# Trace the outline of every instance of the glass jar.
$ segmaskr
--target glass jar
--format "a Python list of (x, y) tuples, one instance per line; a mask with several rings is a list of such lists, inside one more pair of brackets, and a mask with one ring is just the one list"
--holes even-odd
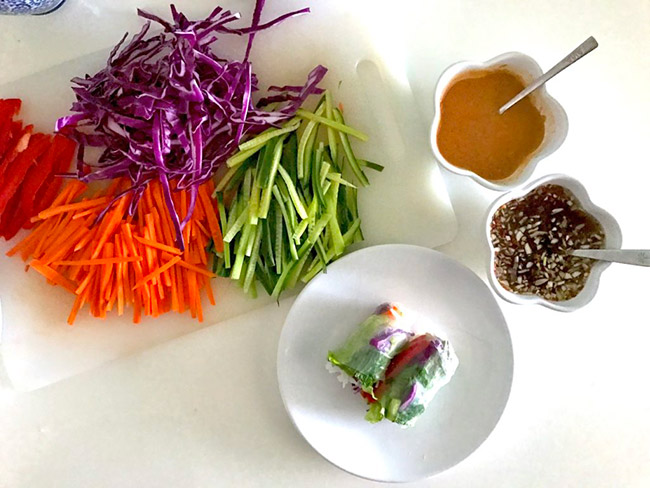
[(60, 7), (66, 0), (0, 0), (0, 14), (26, 15), (40, 15), (49, 13)]

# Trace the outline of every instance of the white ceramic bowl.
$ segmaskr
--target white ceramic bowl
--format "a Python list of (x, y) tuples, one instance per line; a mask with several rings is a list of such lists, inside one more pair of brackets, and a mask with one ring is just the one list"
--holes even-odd
[(586, 212), (590, 214), (598, 220), (604, 229), (605, 237), (604, 247), (608, 249), (620, 249), (622, 244), (622, 236), (620, 228), (616, 220), (608, 212), (592, 203), (583, 185), (573, 178), (558, 174), (545, 176), (532, 182), (525, 186), (502, 196), (493, 203), (488, 212), (485, 228), (485, 233), (490, 252), (489, 268), (487, 273), (490, 284), (499, 296), (507, 301), (517, 304), (538, 304), (554, 310), (566, 312), (574, 311), (588, 304), (596, 294), (601, 274), (610, 264), (604, 261), (597, 261), (593, 266), (584, 288), (576, 297), (565, 301), (550, 301), (535, 295), (524, 295), (514, 293), (504, 288), (499, 282), (494, 271), (495, 252), (490, 238), (491, 224), (494, 215), (501, 206), (511, 200), (522, 197), (541, 185), (548, 184), (557, 184), (569, 190), (577, 199)]
[(436, 159), (448, 170), (454, 173), (470, 177), (485, 187), (493, 190), (504, 191), (511, 190), (524, 183), (532, 174), (538, 163), (559, 148), (565, 139), (568, 131), (568, 121), (566, 113), (560, 104), (547, 93), (545, 86), (539, 88), (529, 96), (535, 105), (546, 118), (544, 139), (538, 148), (530, 157), (527, 163), (507, 179), (496, 181), (486, 180), (473, 172), (453, 165), (442, 156), (437, 145), (437, 134), (440, 122), (440, 106), (442, 98), (450, 84), (458, 75), (471, 70), (504, 67), (522, 77), (526, 84), (543, 74), (542, 68), (529, 56), (515, 52), (511, 52), (500, 55), (485, 62), (459, 62), (448, 67), (439, 78), (435, 91), (434, 101), (435, 105), (435, 114), (431, 128), (430, 141)]

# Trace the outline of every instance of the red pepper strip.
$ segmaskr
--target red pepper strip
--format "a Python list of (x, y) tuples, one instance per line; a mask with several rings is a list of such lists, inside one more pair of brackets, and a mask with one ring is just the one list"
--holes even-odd
[(15, 235), (20, 227), (13, 233), (13, 229), (19, 219), (15, 219), (16, 212), (20, 204), (20, 195), (16, 194), (9, 202), (2, 213), (0, 220), (0, 236), (1, 236), (8, 240)]
[(4, 119), (4, 122), (0, 116), (0, 177), (4, 170), (3, 162), (4, 160), (5, 154), (9, 152), (10, 147), (12, 147), (15, 142), (15, 138), (18, 133), (22, 132), (22, 122), (18, 121), (14, 121), (10, 118)]
[(33, 130), (32, 124), (25, 127), (17, 137), (13, 138), (0, 164), (0, 186), (2, 186), (5, 175), (7, 174), (12, 163), (17, 157), (21, 153), (26, 150), (29, 145), (30, 140)]
[(52, 143), (44, 154), (37, 160), (35, 165), (30, 168), (21, 187), (21, 212), (26, 218), (20, 227), (24, 227), (26, 222), (36, 214), (34, 207), (36, 196), (44, 183), (50, 183), (52, 177), (55, 172), (55, 165), (56, 159), (64, 148), (59, 139), (65, 137), (57, 135)]
[(35, 198), (33, 210), (35, 214), (50, 207), (58, 194), (63, 182), (63, 178), (55, 177), (55, 174), (68, 172), (76, 149), (76, 144), (72, 141), (64, 136), (56, 135), (54, 141), (53, 145), (60, 146), (61, 150), (55, 158), (55, 165), (50, 182), (41, 188)]
[(35, 134), (31, 140), (30, 146), (11, 162), (9, 167), (5, 171), (4, 179), (0, 185), (0, 209), (4, 209), (18, 189), (30, 167), (35, 163), (36, 159), (47, 149), (50, 144), (50, 137), (43, 134)]
[(426, 349), (431, 341), (431, 336), (427, 334), (419, 336), (412, 340), (405, 349), (395, 356), (391, 361), (386, 371), (385, 376), (386, 381), (398, 375), (415, 357)]
[(377, 401), (371, 394), (361, 389), (360, 394), (369, 404), (374, 403)]
[(407, 366), (412, 362), (414, 358), (425, 350), (429, 345), (431, 341), (431, 336), (428, 334), (424, 334), (413, 339), (404, 350), (403, 350), (392, 359), (387, 368), (384, 381), (379, 383), (375, 389), (374, 392), (376, 398), (380, 398), (384, 393), (389, 383), (389, 380), (395, 377)]
[(4, 114), (8, 114), (11, 119), (13, 116), (17, 115), (20, 110), (22, 103), (20, 99), (0, 99), (0, 117)]
[(11, 199), (2, 217), (2, 221), (0, 223), (0, 235), (8, 241), (16, 235), (21, 228), (23, 223), (30, 219), (22, 212), (21, 205), (21, 195), (17, 192)]
[(17, 124), (19, 125), (20, 129), (22, 129), (22, 122), (12, 122), (13, 115), (8, 111), (2, 112), (2, 109), (0, 109), (0, 164), (3, 159), (3, 157), (12, 138), (12, 136)]

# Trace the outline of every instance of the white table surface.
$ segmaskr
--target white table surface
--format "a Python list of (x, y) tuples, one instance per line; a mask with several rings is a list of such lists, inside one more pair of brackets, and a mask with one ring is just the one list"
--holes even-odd
[[(275, 378), (276, 345), (290, 300), (273, 306), (197, 332), (34, 393), (19, 394), (0, 386), (0, 487), (103, 487), (322, 486), (353, 487), (373, 484), (341, 472), (317, 455), (294, 429), (284, 411)], [(599, 294), (589, 306), (570, 315), (535, 307), (518, 307), (500, 301), (511, 331), (515, 356), (515, 372), (511, 398), (502, 419), (489, 439), (469, 459), (447, 472), (412, 486), (460, 487), (477, 486), (538, 487), (645, 487), (650, 486), (650, 389), (648, 385), (650, 330), (649, 271), (614, 265), (603, 274)], [(535, 176), (562, 171), (583, 181), (595, 203), (610, 211), (622, 226), (625, 248), (649, 248), (650, 169), (647, 142), (650, 131), (650, 2), (643, 0), (450, 1), (375, 2), (404, 29), (411, 81), (425, 116), (431, 118), (430, 99), (436, 77), (446, 65), (461, 59), (485, 59), (512, 49), (533, 55), (545, 69), (591, 34), (601, 43), (600, 48), (549, 84), (549, 92), (564, 105), (570, 120), (569, 136), (561, 149), (538, 167)], [(106, 30), (101, 18), (90, 18), (79, 24), (77, 37), (56, 35), (57, 27), (74, 18), (76, 8), (102, 4), (113, 6), (153, 6), (161, 10), (162, 0), (71, 1), (55, 16), (36, 18), (0, 18), (0, 83), (112, 43), (120, 35)], [(445, 175), (460, 225), (457, 239), (440, 250), (462, 261), (484, 278), (485, 258), (480, 242), (484, 211), (496, 195), (463, 178)], [(212, 1), (178, 1), (179, 6), (201, 14)], [(51, 37), (45, 57), (36, 33)]]

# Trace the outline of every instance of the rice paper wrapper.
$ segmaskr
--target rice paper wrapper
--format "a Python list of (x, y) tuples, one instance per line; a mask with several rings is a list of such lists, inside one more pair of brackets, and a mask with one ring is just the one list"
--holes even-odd
[[(384, 416), (389, 420), (405, 426), (412, 426), (420, 415), (422, 415), (439, 390), (449, 382), (457, 369), (459, 361), (449, 341), (428, 333), (429, 344), (426, 349), (417, 355), (393, 378), (387, 381), (384, 389), (377, 402), (370, 407), (369, 416)], [(381, 412), (376, 411), (381, 408)]]
[(383, 376), (390, 361), (406, 344), (412, 336), (410, 318), (399, 305), (392, 303), (386, 303), (379, 306), (376, 311), (356, 328), (340, 348), (329, 352), (328, 361), (356, 380), (358, 387), (367, 392), (372, 393), (373, 387)]

